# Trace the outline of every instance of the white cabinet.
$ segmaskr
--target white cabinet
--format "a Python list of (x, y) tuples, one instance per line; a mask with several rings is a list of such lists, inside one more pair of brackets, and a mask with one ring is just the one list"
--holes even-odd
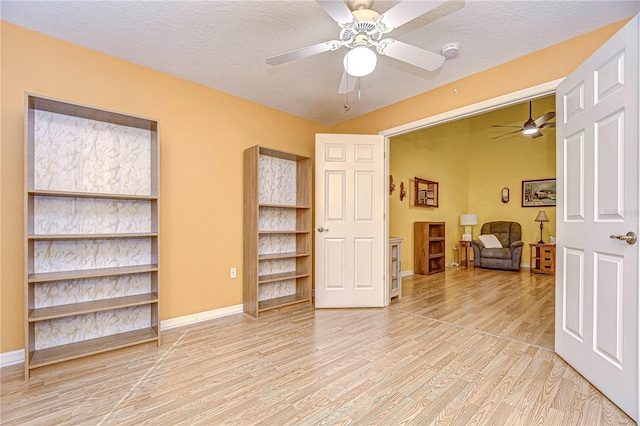
[(389, 277), (390, 275), (389, 301), (396, 296), (399, 300), (402, 296), (402, 283), (401, 268), (402, 246), (403, 238), (389, 237)]
[(25, 186), (24, 280), (25, 314), (25, 378), (35, 368), (127, 346), (154, 341), (160, 344), (159, 298), (160, 288), (159, 248), (158, 121), (98, 109), (27, 94), (25, 98)]

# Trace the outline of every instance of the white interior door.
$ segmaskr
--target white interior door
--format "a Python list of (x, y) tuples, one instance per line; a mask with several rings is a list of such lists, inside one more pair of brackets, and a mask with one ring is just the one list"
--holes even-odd
[(609, 236), (626, 236), (629, 231), (638, 234), (639, 224), (638, 146), (639, 96), (638, 15), (560, 84), (557, 90), (557, 167), (558, 191), (557, 226), (558, 242), (555, 338), (555, 351), (595, 386), (634, 419), (638, 421), (638, 321), (639, 252), (637, 243), (632, 245)]
[(371, 135), (316, 134), (315, 172), (315, 228), (315, 307), (320, 308), (353, 307), (380, 307), (385, 305), (385, 275), (384, 206), (382, 196), (384, 192), (384, 136)]

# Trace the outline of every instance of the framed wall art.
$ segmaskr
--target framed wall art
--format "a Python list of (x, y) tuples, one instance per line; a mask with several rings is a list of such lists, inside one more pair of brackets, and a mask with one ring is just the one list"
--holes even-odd
[(438, 182), (431, 181), (415, 177), (415, 206), (426, 207), (438, 207), (439, 191), (438, 186)]
[(556, 206), (556, 178), (551, 179), (534, 180), (526, 181), (522, 181), (522, 207), (533, 207)]

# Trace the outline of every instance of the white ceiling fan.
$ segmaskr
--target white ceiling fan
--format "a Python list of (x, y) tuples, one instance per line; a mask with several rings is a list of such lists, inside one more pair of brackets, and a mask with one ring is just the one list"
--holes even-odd
[(351, 92), (355, 87), (357, 78), (349, 78), (349, 76), (360, 77), (370, 74), (375, 68), (377, 61), (377, 54), (370, 48), (375, 47), (378, 54), (385, 55), (432, 72), (441, 67), (445, 60), (444, 56), (397, 40), (382, 37), (394, 29), (422, 15), (446, 2), (447, 1), (402, 1), (381, 15), (369, 8), (374, 0), (349, 0), (349, 7), (341, 0), (315, 0), (337, 24), (341, 29), (338, 40), (327, 41), (270, 57), (266, 59), (267, 64), (276, 65), (329, 51), (337, 50), (343, 46), (349, 49), (344, 58), (344, 71), (339, 90), (340, 94)]

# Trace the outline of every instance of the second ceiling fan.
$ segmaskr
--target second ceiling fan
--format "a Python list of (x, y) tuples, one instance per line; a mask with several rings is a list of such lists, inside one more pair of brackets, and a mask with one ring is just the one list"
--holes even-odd
[(366, 76), (374, 70), (377, 62), (377, 54), (370, 48), (374, 47), (378, 54), (388, 56), (426, 70), (433, 71), (441, 67), (445, 60), (445, 56), (390, 38), (383, 38), (387, 33), (445, 3), (447, 1), (402, 1), (381, 15), (370, 9), (373, 0), (349, 0), (350, 9), (343, 1), (329, 0), (315, 0), (340, 27), (339, 39), (327, 41), (270, 57), (266, 59), (267, 64), (276, 65), (329, 51), (337, 50), (343, 46), (349, 49), (343, 60), (344, 70), (339, 90), (341, 94), (351, 92), (355, 87), (357, 77)]
[(556, 127), (556, 122), (547, 122), (555, 117), (555, 111), (548, 112), (534, 121), (532, 118), (532, 103), (530, 100), (529, 105), (529, 119), (521, 126), (499, 125), (493, 125), (490, 127), (511, 128), (517, 128), (517, 130), (491, 138), (492, 139), (497, 139), (509, 135), (517, 133), (530, 136), (534, 139), (544, 135), (539, 130)]

